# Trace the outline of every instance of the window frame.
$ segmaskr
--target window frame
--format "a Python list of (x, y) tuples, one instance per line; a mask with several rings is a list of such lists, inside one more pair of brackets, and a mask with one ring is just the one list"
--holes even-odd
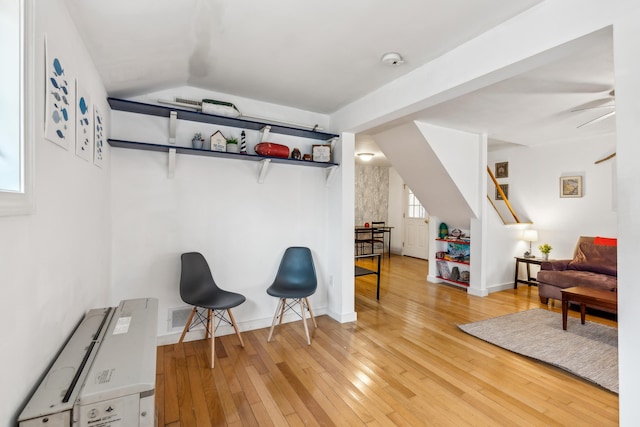
[(34, 208), (34, 109), (34, 50), (33, 0), (19, 0), (20, 56), (19, 64), (20, 68), (20, 89), (19, 93), (20, 101), (20, 159), (22, 163), (21, 172), (21, 192), (0, 191), (0, 216), (26, 215), (32, 213)]

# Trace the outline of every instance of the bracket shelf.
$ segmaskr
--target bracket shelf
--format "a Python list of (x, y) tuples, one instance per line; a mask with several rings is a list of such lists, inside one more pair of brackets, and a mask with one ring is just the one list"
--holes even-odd
[(272, 157), (256, 155), (214, 151), (184, 147), (120, 140), (112, 139), (108, 139), (109, 145), (113, 147), (142, 150), (145, 151), (168, 152), (168, 177), (173, 178), (175, 171), (175, 160), (176, 154), (182, 154), (231, 159), (261, 162), (258, 177), (258, 182), (263, 184), (268, 168), (272, 163), (279, 164), (285, 164), (328, 169), (326, 179), (328, 183), (340, 164), (325, 162), (317, 162), (285, 158)]

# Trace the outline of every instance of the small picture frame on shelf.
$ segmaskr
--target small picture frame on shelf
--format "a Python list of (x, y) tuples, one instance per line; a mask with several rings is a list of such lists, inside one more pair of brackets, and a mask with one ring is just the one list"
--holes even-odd
[(567, 176), (563, 177), (560, 177), (560, 198), (577, 198), (582, 197), (583, 191), (582, 176)]
[[(508, 189), (509, 185), (507, 184), (500, 184), (499, 186), (507, 199), (508, 199)], [(498, 187), (496, 187), (495, 198), (495, 200), (503, 200), (503, 199), (502, 195), (498, 189)]]
[(211, 151), (226, 152), (226, 146), (227, 140), (220, 130), (219, 130), (211, 135), (210, 140), (210, 147)]
[(508, 162), (499, 162), (495, 163), (495, 177), (498, 178), (508, 178)]
[(331, 162), (331, 144), (322, 144), (320, 145), (312, 145), (312, 161), (317, 162)]

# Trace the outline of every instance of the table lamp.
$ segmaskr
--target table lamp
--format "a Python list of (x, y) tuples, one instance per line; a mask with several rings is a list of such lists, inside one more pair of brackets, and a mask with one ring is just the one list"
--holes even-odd
[(524, 257), (527, 258), (533, 258), (534, 256), (532, 253), (531, 243), (537, 241), (538, 241), (538, 235), (536, 230), (525, 230), (523, 234), (523, 240), (529, 242), (529, 250), (524, 253)]

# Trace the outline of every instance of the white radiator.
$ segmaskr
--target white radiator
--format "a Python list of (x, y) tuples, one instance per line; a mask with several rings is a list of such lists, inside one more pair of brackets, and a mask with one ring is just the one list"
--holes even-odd
[(124, 300), (117, 307), (92, 309), (85, 316), (38, 387), (18, 419), (20, 427), (127, 427), (131, 426), (150, 427), (155, 426), (155, 395), (157, 314), (158, 300), (151, 298)]

